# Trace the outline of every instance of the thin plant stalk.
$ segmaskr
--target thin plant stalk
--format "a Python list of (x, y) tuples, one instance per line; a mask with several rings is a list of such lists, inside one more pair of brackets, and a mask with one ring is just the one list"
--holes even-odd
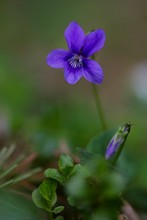
[(95, 100), (96, 105), (99, 118), (101, 125), (101, 130), (104, 131), (105, 131), (107, 127), (106, 124), (105, 118), (103, 112), (103, 111), (100, 100), (99, 94), (97, 90), (97, 88), (95, 84), (92, 84), (92, 87)]
[[(101, 103), (97, 87), (95, 86), (97, 85), (92, 83), (92, 88), (95, 100), (96, 105), (99, 118), (101, 125), (101, 130), (103, 131), (107, 130), (105, 129), (107, 128), (105, 119)], [(93, 60), (95, 60), (95, 53), (92, 57)]]

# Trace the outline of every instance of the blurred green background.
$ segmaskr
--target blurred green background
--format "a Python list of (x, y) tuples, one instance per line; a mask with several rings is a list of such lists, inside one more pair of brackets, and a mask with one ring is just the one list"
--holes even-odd
[(68, 85), (64, 79), (63, 73), (62, 69), (53, 69), (47, 66), (46, 61), (46, 56), (52, 49), (59, 48), (67, 48), (64, 36), (64, 31), (68, 24), (73, 20), (77, 21), (83, 28), (87, 32), (92, 29), (101, 28), (105, 30), (107, 39), (105, 46), (97, 55), (97, 60), (101, 65), (104, 71), (104, 83), (98, 86), (104, 110), (108, 123), (108, 127), (116, 127), (129, 121), (134, 124), (126, 146), (128, 154), (137, 159), (140, 157), (146, 159), (146, 150), (147, 138), (146, 134), (147, 126), (147, 121), (146, 117), (147, 109), (147, 90), (144, 85), (147, 80), (147, 46), (146, 42), (147, 36), (147, 1), (143, 0), (128, 0), (122, 1), (114, 0), (110, 1), (106, 0), (80, 0), (69, 1), (45, 0), (41, 1), (20, 0), (0, 0), (0, 25), (1, 27), (0, 40), (0, 128), (1, 146), (8, 143), (15, 141), (19, 143), (25, 141), (33, 143), (37, 150), (42, 150), (45, 154), (50, 148), (51, 152), (59, 142), (73, 147), (80, 146), (84, 148), (93, 136), (98, 134), (100, 127), (90, 83), (83, 79), (79, 81), (76, 85)]

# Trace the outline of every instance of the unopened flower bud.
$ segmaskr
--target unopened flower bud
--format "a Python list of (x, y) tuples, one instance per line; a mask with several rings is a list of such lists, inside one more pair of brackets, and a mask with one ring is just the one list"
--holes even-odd
[(110, 141), (106, 150), (105, 157), (106, 159), (110, 159), (115, 155), (117, 154), (115, 153), (118, 153), (117, 157), (118, 157), (121, 151), (123, 146), (130, 131), (131, 125), (130, 123), (126, 123), (126, 124), (118, 128), (118, 129)]

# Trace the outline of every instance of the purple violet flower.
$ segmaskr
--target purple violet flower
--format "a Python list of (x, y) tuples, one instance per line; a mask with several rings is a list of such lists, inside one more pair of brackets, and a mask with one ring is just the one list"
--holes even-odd
[(101, 84), (103, 80), (103, 71), (100, 65), (95, 61), (89, 58), (91, 57), (91, 56), (102, 48), (103, 48), (105, 41), (105, 34), (103, 30), (102, 29), (98, 29), (91, 32), (86, 35), (85, 34), (83, 30), (79, 25), (79, 24), (74, 21), (69, 24), (69, 25), (66, 29), (64, 33), (64, 34), (67, 44), (69, 51), (62, 49), (57, 49), (48, 54), (47, 59), (47, 64), (52, 67), (55, 68), (64, 68), (64, 75), (66, 80), (69, 84), (73, 84), (77, 83), (82, 76), (84, 76), (86, 80), (95, 84)]

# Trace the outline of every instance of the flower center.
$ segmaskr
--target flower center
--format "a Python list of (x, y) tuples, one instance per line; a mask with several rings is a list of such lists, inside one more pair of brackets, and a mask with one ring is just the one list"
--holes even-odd
[(76, 68), (82, 67), (83, 65), (82, 61), (82, 57), (78, 55), (73, 55), (68, 61), (71, 66), (71, 67)]

